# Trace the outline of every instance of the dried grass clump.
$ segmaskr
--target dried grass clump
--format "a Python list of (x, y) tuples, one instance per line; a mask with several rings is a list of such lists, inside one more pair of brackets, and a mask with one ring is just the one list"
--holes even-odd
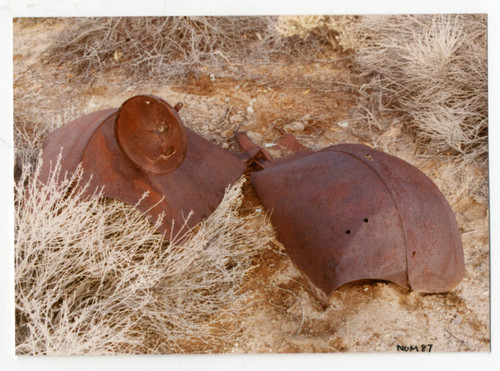
[(13, 127), (14, 141), (15, 170), (14, 175), (16, 182), (21, 176), (23, 171), (22, 167), (29, 164), (31, 172), (35, 171), (36, 166), (41, 148), (45, 139), (50, 133), (64, 124), (66, 115), (58, 115), (47, 121), (33, 120), (20, 112), (14, 115), (14, 123)]
[(367, 82), (360, 88), (361, 98), (360, 106), (365, 121), (385, 130), (383, 121), (397, 117), (409, 132), (413, 132), (422, 149), (432, 155), (440, 154), (451, 155), (465, 162), (485, 167), (487, 159), (488, 121), (487, 27), (485, 15), (405, 15), (401, 16), (363, 16), (352, 28), (353, 35), (364, 39), (362, 46), (355, 51), (354, 59), (362, 76)]
[(241, 73), (242, 64), (255, 64), (267, 62), (271, 55), (280, 54), (284, 56), (294, 52), (292, 43), (280, 37), (274, 29), (278, 17), (246, 17), (137, 17), (115, 18), (79, 18), (72, 20), (58, 37), (51, 51), (52, 59), (63, 65), (68, 65), (84, 80), (92, 79), (97, 72), (105, 71), (117, 65), (123, 66), (129, 73), (136, 74), (160, 81), (174, 81), (183, 80), (188, 74), (217, 73), (223, 76), (233, 76)]
[(248, 228), (256, 215), (242, 217), (237, 210), (242, 200), (241, 181), (228, 189), (218, 209), (186, 239), (168, 244), (143, 214), (118, 201), (103, 200), (97, 191), (92, 197), (84, 198), (81, 168), (72, 175), (62, 174), (58, 165), (51, 174), (50, 180), (45, 186), (38, 181), (38, 173), (30, 175), (28, 166), (15, 186), (15, 281), (16, 303), (16, 352), (20, 354), (43, 355), (197, 352), (223, 351), (226, 344), (233, 341), (252, 295), (241, 288), (248, 271), (252, 268), (252, 259), (268, 242), (272, 233), (269, 223), (259, 229)]

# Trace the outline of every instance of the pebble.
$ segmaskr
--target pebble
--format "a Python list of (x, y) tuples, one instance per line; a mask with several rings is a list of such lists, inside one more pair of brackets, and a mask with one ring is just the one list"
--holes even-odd
[(285, 125), (284, 128), (284, 130), (290, 132), (290, 131), (295, 132), (297, 132), (304, 131), (305, 127), (304, 123), (303, 123), (299, 121), (295, 121)]
[(341, 127), (346, 128), (350, 125), (349, 124), (346, 120), (346, 122), (338, 122), (337, 125)]
[(456, 315), (456, 316), (452, 321), (453, 323), (458, 325), (459, 324), (462, 322), (462, 317), (460, 315)]
[(227, 130), (225, 130), (221, 132), (221, 136), (224, 138), (228, 138), (232, 136), (233, 135), (233, 131), (229, 129)]
[(245, 131), (249, 131), (253, 129), (255, 129), (256, 125), (256, 121), (254, 120), (244, 120), (241, 124), (240, 129)]
[(202, 125), (201, 129), (203, 130), (201, 131), (205, 131), (205, 132), (209, 130), (209, 126), (207, 125)]
[(250, 139), (254, 142), (257, 143), (261, 143), (263, 139), (263, 138), (262, 134), (251, 131), (248, 131), (247, 134)]
[(231, 124), (237, 124), (242, 122), (243, 121), (243, 117), (239, 114), (235, 114), (231, 116), (229, 121), (230, 121)]

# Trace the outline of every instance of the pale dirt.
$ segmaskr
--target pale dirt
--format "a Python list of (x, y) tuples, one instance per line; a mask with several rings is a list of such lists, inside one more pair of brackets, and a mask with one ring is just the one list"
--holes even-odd
[[(412, 346), (432, 343), (432, 352), (490, 351), (489, 306), (489, 237), (488, 204), (471, 198), (453, 197), (460, 186), (440, 173), (441, 163), (415, 157), (415, 146), (397, 127), (377, 135), (349, 124), (348, 107), (339, 105), (338, 119), (323, 123), (320, 131), (304, 109), (303, 122), (307, 128), (302, 132), (295, 133), (302, 143), (314, 149), (344, 142), (365, 143), (407, 160), (420, 168), (438, 184), (450, 201), (457, 216), (464, 246), (466, 274), (462, 283), (452, 293), (423, 296), (389, 283), (378, 282), (362, 285), (346, 285), (337, 290), (324, 308), (313, 296), (304, 277), (293, 265), (283, 250), (276, 246), (263, 253), (248, 281), (248, 288), (257, 293), (251, 316), (243, 319), (237, 342), (221, 350), (229, 353), (281, 352), (395, 352), (398, 345)], [(96, 79), (91, 86), (78, 83), (64, 68), (43, 62), (43, 57), (53, 35), (63, 29), (64, 23), (60, 21), (30, 22), (14, 22), (14, 83), (15, 115), (31, 122), (65, 122), (95, 110), (118, 106), (129, 97), (143, 93), (156, 95), (174, 104), (180, 100), (185, 106), (180, 112), (185, 124), (214, 143), (233, 150), (237, 150), (232, 133), (245, 129), (258, 145), (273, 143), (281, 134), (272, 128), (289, 110), (298, 110), (297, 103), (314, 96), (312, 92), (263, 87), (243, 81), (193, 80), (183, 86), (162, 86), (125, 75), (117, 69)], [(262, 209), (251, 190), (243, 208)], [(346, 101), (346, 97), (331, 97), (328, 107), (334, 106), (334, 101)], [(298, 66), (281, 66), (284, 74)], [(328, 67), (324, 66), (314, 73), (329, 73)], [(271, 153), (276, 157), (284, 154), (271, 148)]]

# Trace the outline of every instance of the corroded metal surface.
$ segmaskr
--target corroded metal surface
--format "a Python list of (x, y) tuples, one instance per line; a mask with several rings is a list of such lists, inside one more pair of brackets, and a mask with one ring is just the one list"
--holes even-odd
[[(169, 238), (179, 233), (190, 212), (195, 213), (187, 220), (187, 227), (192, 227), (212, 213), (221, 201), (226, 187), (236, 181), (243, 173), (246, 167), (246, 163), (231, 153), (216, 146), (182, 125), (181, 120), (177, 113), (179, 105), (174, 108), (158, 97), (144, 95), (129, 99), (118, 109), (103, 110), (82, 117), (53, 132), (46, 140), (43, 147), (41, 180), (45, 182), (62, 148), (61, 164), (62, 172), (73, 172), (81, 162), (85, 177), (90, 180), (89, 193), (97, 187), (103, 187), (104, 196), (120, 200), (135, 206), (155, 221), (162, 212), (165, 216), (161, 229)], [(149, 195), (136, 206), (145, 192)]]
[(418, 292), (431, 293), (444, 292), (452, 289), (462, 280), (464, 273), (464, 261), (462, 243), (455, 216), (445, 198), (431, 180), (415, 167), (397, 158), (362, 145), (346, 144), (332, 146), (315, 153), (305, 152), (279, 160), (273, 160), (261, 171), (255, 173), (251, 179), (265, 208), (271, 212), (271, 220), (292, 261), (310, 280), (328, 296), (338, 287), (349, 282), (369, 280), (388, 280)]
[(175, 170), (183, 161), (187, 151), (187, 135), (177, 111), (164, 101), (145, 96), (137, 96), (129, 99), (119, 108), (115, 121), (115, 138), (121, 150), (132, 162), (145, 171), (155, 174), (166, 174)]
[(272, 166), (273, 162), (269, 153), (269, 152), (254, 144), (246, 134), (242, 132), (237, 132), (235, 136), (236, 141), (244, 152), (241, 157), (246, 161), (249, 166), (253, 165), (260, 170), (266, 167)]

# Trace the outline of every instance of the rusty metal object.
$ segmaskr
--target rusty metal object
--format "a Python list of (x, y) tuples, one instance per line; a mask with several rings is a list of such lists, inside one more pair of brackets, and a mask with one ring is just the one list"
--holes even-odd
[(172, 109), (167, 103), (161, 100), (153, 100), (143, 96), (137, 96), (130, 99), (120, 107), (117, 113), (114, 130), (117, 143), (124, 154), (135, 164), (140, 168), (150, 173), (157, 174), (166, 174), (171, 172), (181, 165), (187, 152), (187, 135), (176, 109)]
[(268, 166), (272, 166), (273, 162), (269, 153), (269, 152), (254, 144), (246, 134), (241, 132), (235, 133), (235, 138), (240, 147), (244, 150), (243, 157), (246, 161), (249, 166), (254, 166), (258, 169), (261, 170)]
[[(271, 212), (271, 220), (292, 261), (309, 279), (315, 286), (329, 297), (337, 287), (349, 282), (371, 280), (388, 280), (421, 293), (436, 293), (451, 290), (462, 280), (464, 273), (464, 259), (461, 238), (455, 216), (443, 195), (430, 179), (415, 167), (395, 157), (358, 144), (344, 144), (329, 147), (317, 152), (303, 151), (291, 156), (261, 164), (262, 171), (255, 172), (251, 179), (265, 208)], [(238, 133), (237, 139), (240, 144), (245, 135)], [(244, 140), (242, 148), (251, 147)]]
[[(89, 193), (97, 187), (104, 187), (103, 196), (120, 200), (135, 206), (155, 221), (161, 213), (166, 213), (161, 229), (169, 239), (181, 231), (189, 214), (193, 210), (193, 214), (187, 221), (187, 227), (192, 227), (212, 213), (221, 201), (226, 187), (236, 181), (246, 169), (246, 163), (233, 154), (216, 146), (184, 126), (177, 112), (181, 108), (180, 104), (173, 107), (158, 97), (147, 95), (141, 95), (128, 99), (119, 109), (109, 109), (95, 112), (72, 121), (49, 135), (43, 145), (41, 180), (46, 183), (51, 169), (62, 149), (61, 166), (62, 172), (73, 172), (81, 162), (84, 175), (90, 182)], [(149, 196), (136, 205), (146, 191)]]

